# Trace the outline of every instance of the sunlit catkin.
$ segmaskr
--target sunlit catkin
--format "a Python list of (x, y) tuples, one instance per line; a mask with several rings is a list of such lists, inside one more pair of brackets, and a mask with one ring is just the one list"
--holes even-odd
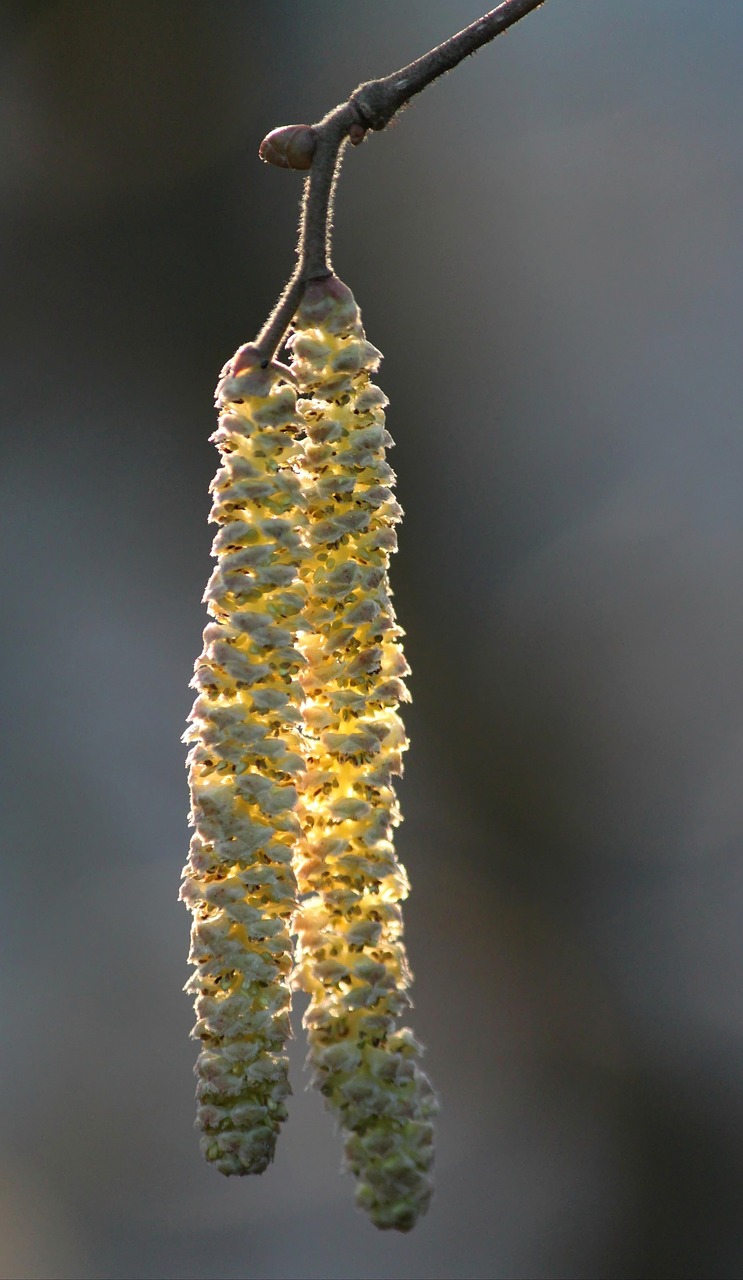
[(294, 983), (311, 995), (305, 1019), (313, 1078), (344, 1129), (347, 1164), (358, 1179), (356, 1198), (378, 1227), (409, 1230), (430, 1202), (435, 1100), (430, 1084), (418, 1065), (421, 1049), (409, 1030), (395, 1027), (409, 1003), (410, 974), (402, 941), (401, 901), (408, 893), (407, 875), (396, 858), (392, 837), (399, 815), (392, 779), (400, 770), (406, 738), (396, 707), (408, 696), (401, 678), (409, 671), (401, 650), (387, 575), (389, 556), (396, 546), (395, 524), (402, 514), (391, 491), (395, 476), (385, 459), (385, 395), (369, 381), (381, 354), (366, 341), (352, 293), (334, 276), (308, 287), (295, 322), (296, 332), (289, 344), (301, 398), (298, 403), (307, 433), (303, 466), (309, 553), (301, 572), (307, 588), (306, 631), (299, 642), (308, 665), (302, 670), (307, 766), (300, 801), (302, 836), (294, 860), (302, 902), (294, 923), (299, 941)]
[(207, 626), (193, 682), (198, 692), (186, 738), (193, 743), (188, 760), (194, 834), (180, 894), (193, 913), (190, 959), (197, 968), (186, 989), (195, 993), (197, 1021), (192, 1035), (203, 1043), (196, 1067), (202, 1154), (224, 1174), (261, 1173), (271, 1160), (289, 1089), (285, 1044), (289, 1031), (291, 951), (290, 924), (297, 897), (291, 854), (298, 835), (296, 782), (304, 767), (298, 730), (302, 692), (297, 676), (303, 660), (294, 642), (307, 591), (299, 578), (304, 518), (300, 485), (294, 465), (298, 452), (296, 394), (278, 366), (258, 367), (249, 348), (242, 348), (223, 372), (217, 393), (221, 413), (214, 437), (223, 462), (214, 480), (211, 519), (220, 526), (212, 548), (218, 560), (204, 596), (214, 621)]

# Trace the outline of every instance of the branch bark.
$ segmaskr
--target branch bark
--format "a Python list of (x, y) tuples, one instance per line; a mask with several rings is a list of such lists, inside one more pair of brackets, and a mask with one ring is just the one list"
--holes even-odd
[[(441, 76), (542, 4), (544, 0), (506, 0), (500, 5), (413, 62), (386, 77), (364, 83), (316, 124), (306, 128), (312, 157), (302, 199), (296, 269), (251, 348), (264, 366), (272, 360), (284, 337), (307, 284), (311, 281), (332, 274), (331, 245), (333, 202), (344, 148), (349, 139), (355, 146), (363, 140), (368, 130), (381, 131), (411, 99)], [(296, 165), (290, 158), (276, 160), (265, 140), (260, 149), (262, 158), (286, 167), (307, 168), (307, 155)]]

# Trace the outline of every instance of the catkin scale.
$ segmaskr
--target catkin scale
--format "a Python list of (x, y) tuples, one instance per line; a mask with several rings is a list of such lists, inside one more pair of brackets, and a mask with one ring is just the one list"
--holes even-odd
[(303, 695), (297, 676), (305, 661), (295, 645), (307, 593), (298, 572), (305, 551), (303, 499), (295, 464), (298, 456), (296, 394), (280, 365), (261, 369), (246, 348), (226, 367), (216, 393), (221, 412), (214, 439), (223, 462), (211, 486), (214, 500), (210, 518), (220, 526), (212, 546), (217, 563), (204, 595), (211, 617), (192, 681), (198, 692), (185, 738), (192, 743), (188, 758), (193, 838), (180, 895), (193, 913), (190, 960), (197, 968), (186, 989), (194, 993), (197, 1021), (192, 1034), (203, 1044), (195, 1067), (202, 1154), (224, 1174), (261, 1173), (271, 1161), (289, 1090), (285, 1044), (288, 1037), (292, 956), (290, 924), (297, 900), (291, 852), (298, 836), (297, 783), (304, 771), (300, 705)]
[(335, 276), (309, 285), (294, 323), (291, 369), (301, 393), (298, 405), (306, 430), (302, 480), (306, 506), (308, 551), (300, 572), (306, 587), (305, 630), (298, 643), (307, 662), (301, 673), (307, 769), (301, 783), (301, 835), (293, 858), (302, 901), (294, 920), (299, 942), (293, 984), (310, 994), (306, 1020), (312, 1076), (344, 1129), (347, 1164), (358, 1180), (356, 1199), (379, 1227), (409, 1230), (430, 1201), (435, 1097), (418, 1063), (422, 1050), (408, 1029), (396, 1030), (397, 1020), (409, 1005), (410, 973), (403, 944), (400, 902), (409, 890), (406, 873), (397, 860), (392, 837), (400, 816), (393, 786), (407, 743), (397, 707), (408, 696), (402, 680), (407, 672), (386, 574), (401, 511), (391, 492), (395, 477), (384, 456), (392, 441), (384, 426), (386, 398), (368, 377), (382, 358), (365, 337), (353, 295)]

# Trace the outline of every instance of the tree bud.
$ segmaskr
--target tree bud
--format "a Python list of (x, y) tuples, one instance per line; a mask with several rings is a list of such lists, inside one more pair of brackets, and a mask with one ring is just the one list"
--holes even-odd
[(303, 125), (281, 126), (270, 132), (263, 140), (259, 148), (259, 156), (263, 161), (280, 167), (298, 170), (310, 170), (316, 145), (315, 133), (311, 126)]

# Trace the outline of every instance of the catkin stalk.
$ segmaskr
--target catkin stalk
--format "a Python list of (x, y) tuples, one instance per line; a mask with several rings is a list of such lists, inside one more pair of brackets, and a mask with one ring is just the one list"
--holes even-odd
[(356, 1198), (378, 1227), (409, 1230), (430, 1202), (435, 1097), (418, 1063), (422, 1050), (409, 1030), (395, 1025), (408, 1006), (411, 977), (402, 940), (401, 900), (408, 895), (408, 881), (393, 846), (393, 828), (401, 820), (393, 786), (407, 742), (397, 707), (408, 695), (401, 678), (407, 673), (386, 574), (401, 511), (391, 492), (395, 477), (386, 460), (385, 396), (369, 379), (382, 357), (366, 340), (353, 294), (334, 276), (308, 286), (289, 342), (307, 436), (302, 463), (309, 551), (300, 571), (307, 590), (306, 632), (298, 642), (307, 663), (299, 674), (305, 697), (303, 711), (307, 765), (301, 792), (302, 833), (294, 861), (302, 902), (295, 919), (298, 947), (294, 984), (311, 995), (305, 1019), (313, 1078), (344, 1129), (346, 1162), (358, 1180)]
[(193, 744), (188, 757), (193, 837), (180, 895), (193, 913), (190, 957), (197, 970), (185, 988), (195, 994), (197, 1021), (192, 1034), (203, 1044), (195, 1067), (202, 1153), (224, 1174), (261, 1173), (270, 1163), (289, 1092), (285, 1043), (288, 1038), (292, 949), (289, 927), (297, 896), (291, 853), (298, 834), (296, 781), (303, 773), (299, 671), (304, 662), (295, 642), (307, 593), (298, 572), (303, 553), (304, 506), (295, 464), (298, 456), (296, 394), (278, 366), (256, 367), (249, 348), (242, 348), (225, 369), (216, 394), (222, 411), (214, 439), (223, 463), (212, 484), (214, 503), (210, 518), (220, 526), (212, 547), (217, 563), (204, 595), (213, 621), (205, 628), (203, 652), (196, 663), (193, 684), (198, 692), (186, 738)]

